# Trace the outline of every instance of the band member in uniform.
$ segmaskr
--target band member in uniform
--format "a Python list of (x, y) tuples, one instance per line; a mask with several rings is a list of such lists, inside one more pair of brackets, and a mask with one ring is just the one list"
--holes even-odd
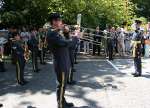
[[(96, 29), (95, 33), (93, 34), (95, 34), (94, 37), (94, 41), (99, 42), (101, 42), (101, 38), (102, 32), (100, 32), (100, 30), (99, 25)], [(94, 56), (97, 49), (98, 51), (98, 55), (100, 55), (101, 46), (99, 45), (93, 44), (93, 54)]]
[(107, 37), (107, 48), (109, 60), (113, 60), (113, 47), (114, 43), (113, 42), (112, 31), (112, 27), (110, 26), (108, 26)]
[(15, 62), (16, 66), (16, 70), (17, 80), (18, 84), (23, 85), (25, 85), (27, 83), (24, 79), (24, 75), (25, 61), (26, 63), (24, 56), (24, 45), (22, 41), (21, 42), (21, 38), (18, 32), (14, 32), (13, 35), (14, 39), (12, 44), (12, 48), (14, 53)]
[(5, 72), (6, 71), (4, 65), (4, 58), (3, 60), (4, 54), (4, 44), (7, 43), (7, 39), (2, 36), (8, 35), (4, 32), (8, 32), (4, 30), (1, 31), (0, 29), (0, 72)]
[(39, 51), (40, 63), (44, 65), (46, 64), (44, 61), (45, 54), (45, 50), (44, 45), (46, 36), (42, 28), (39, 28), (38, 35), (37, 33), (38, 37), (39, 49)]
[(5, 72), (6, 71), (5, 68), (4, 64), (3, 57), (4, 50), (2, 46), (0, 44), (0, 72)]
[(53, 57), (54, 67), (57, 79), (57, 96), (58, 108), (69, 108), (75, 106), (71, 103), (67, 103), (64, 96), (65, 92), (68, 74), (70, 70), (70, 61), (69, 52), (68, 48), (70, 44), (70, 42), (69, 40), (65, 40), (65, 38), (59, 33), (62, 28), (63, 28), (62, 25), (61, 15), (57, 13), (51, 13), (49, 20), (52, 26), (52, 29), (49, 31), (48, 32), (47, 38), (48, 42), (48, 46), (51, 50), (53, 54)]
[(77, 56), (79, 52), (80, 54), (80, 40), (81, 36), (80, 27), (81, 26), (77, 25), (75, 26), (75, 30), (73, 34), (74, 34), (72, 37), (74, 42), (76, 42), (76, 46), (75, 50), (74, 59), (75, 64), (78, 64), (77, 60)]
[(36, 35), (37, 37), (37, 34), (35, 30), (33, 29), (31, 29), (30, 40), (28, 41), (28, 45), (31, 52), (32, 60), (33, 72), (38, 72), (41, 70), (39, 69), (38, 68), (38, 43), (39, 45)]
[(137, 77), (141, 76), (142, 72), (141, 58), (142, 52), (142, 33), (139, 27), (140, 27), (140, 26), (142, 22), (141, 21), (137, 21), (136, 24), (136, 29), (133, 35), (131, 45), (133, 56), (134, 61), (135, 73), (131, 74), (135, 76), (133, 77)]
[[(70, 85), (72, 85), (76, 84), (76, 81), (73, 80), (73, 73), (75, 69), (74, 68), (74, 57), (76, 44), (73, 40), (71, 43), (71, 44), (68, 49), (69, 51), (69, 53), (71, 65), (68, 77), (68, 81), (66, 82)], [(64, 33), (63, 33), (65, 38), (67, 39), (65, 40), (72, 40), (70, 36), (70, 33), (69, 28), (66, 24), (64, 27)]]
[(4, 62), (0, 60), (0, 72), (5, 72)]

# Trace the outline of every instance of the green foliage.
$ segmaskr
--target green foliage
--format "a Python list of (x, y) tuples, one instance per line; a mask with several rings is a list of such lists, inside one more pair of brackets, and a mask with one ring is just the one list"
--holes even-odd
[(6, 23), (7, 24), (19, 24), (26, 25), (24, 24), (31, 25), (43, 25), (46, 21), (48, 14), (52, 12), (60, 12), (63, 14), (65, 23), (70, 24), (76, 24), (77, 14), (82, 14), (82, 26), (91, 27), (95, 27), (100, 24), (101, 28), (104, 28), (108, 23), (110, 24), (119, 25), (125, 21), (127, 21), (131, 19), (134, 15), (134, 4), (128, 0), (2, 0), (6, 3), (3, 6), (3, 11), (1, 15), (2, 21)]
[(46, 21), (48, 10), (48, 2), (49, 4), (48, 0), (3, 0), (4, 2), (4, 4), (1, 9), (2, 11), (0, 12), (1, 14), (1, 19), (4, 24), (11, 25), (36, 25), (40, 26), (44, 24)]
[(150, 1), (148, 0), (132, 0), (133, 4), (134, 2), (136, 6), (135, 11), (138, 17), (141, 17), (142, 16), (147, 18), (150, 17)]
[(76, 20), (77, 14), (81, 13), (82, 15), (82, 26), (85, 26), (94, 27), (98, 25), (100, 25), (103, 29), (107, 23), (113, 24), (117, 25), (129, 20), (134, 16), (134, 7), (133, 3), (128, 0), (49, 0), (51, 1), (49, 7), (50, 12), (56, 11), (60, 11), (63, 12), (65, 21), (70, 24), (76, 24)]

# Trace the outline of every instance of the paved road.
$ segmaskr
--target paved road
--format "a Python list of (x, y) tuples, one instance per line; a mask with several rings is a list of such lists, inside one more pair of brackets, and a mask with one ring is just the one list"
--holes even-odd
[[(150, 81), (150, 66), (148, 62), (150, 60), (144, 60), (143, 63), (144, 73), (143, 77), (137, 78), (133, 78), (130, 74), (133, 70), (132, 64), (132, 60), (128, 59), (119, 59), (112, 61), (114, 62), (109, 62), (103, 59), (88, 59), (84, 60), (80, 60), (79, 64), (76, 65), (77, 72), (75, 74), (75, 78), (78, 82), (76, 86), (68, 86), (66, 94), (67, 101), (75, 103), (76, 108), (150, 108), (150, 85), (149, 87)], [(21, 86), (16, 85), (14, 67), (7, 63), (8, 72), (4, 73), (0, 73), (1, 78), (0, 79), (0, 103), (4, 103), (4, 108), (56, 108), (56, 101), (55, 90), (56, 84), (55, 79), (55, 75), (53, 71), (52, 64), (50, 61), (46, 66), (39, 66), (43, 70), (37, 74), (32, 72), (31, 65), (26, 66), (26, 79), (30, 82), (25, 86), (21, 87)]]

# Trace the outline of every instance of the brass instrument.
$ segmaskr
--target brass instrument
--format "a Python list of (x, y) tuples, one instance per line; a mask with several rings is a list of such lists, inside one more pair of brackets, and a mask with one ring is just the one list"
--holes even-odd
[(4, 58), (4, 43), (5, 45), (8, 41), (7, 37), (8, 39), (8, 31), (6, 30), (0, 30), (0, 61), (2, 62)]
[(48, 47), (47, 38), (45, 36), (44, 44), (44, 48), (47, 48)]
[(4, 47), (0, 46), (0, 62), (4, 61), (3, 60), (3, 56), (4, 58), (3, 53), (3, 48)]
[(43, 49), (43, 45), (44, 45), (41, 39), (40, 38), (39, 36), (39, 46), (38, 44), (39, 50), (42, 50)]
[(28, 47), (27, 42), (25, 42), (24, 49), (24, 57), (27, 62), (30, 58), (30, 51)]
[[(90, 28), (80, 27), (82, 31), (81, 30), (81, 35), (80, 39), (84, 41), (88, 41), (93, 43), (94, 44), (100, 45), (103, 43), (95, 41), (93, 37), (94, 35), (95, 37), (95, 35), (105, 39), (111, 38), (113, 37), (107, 37), (107, 33), (110, 33), (107, 31), (108, 32), (104, 31), (100, 31), (103, 32), (104, 35), (97, 35), (92, 32), (95, 32), (97, 30)], [(70, 28), (74, 27), (74, 25), (69, 25)]]

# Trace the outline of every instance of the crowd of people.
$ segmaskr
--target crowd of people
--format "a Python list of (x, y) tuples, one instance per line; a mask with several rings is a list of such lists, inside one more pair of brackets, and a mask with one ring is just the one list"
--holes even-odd
[(134, 25), (132, 25), (133, 31), (129, 32), (125, 29), (125, 25), (122, 25), (122, 27), (114, 27), (108, 24), (106, 30), (102, 31), (98, 25), (95, 30), (86, 28), (81, 28), (77, 25), (73, 27), (68, 26), (70, 25), (63, 24), (60, 14), (56, 13), (50, 14), (48, 22), (52, 26), (45, 30), (43, 27), (21, 27), (21, 29), (14, 26), (7, 29), (6, 31), (8, 32), (7, 41), (4, 45), (0, 44), (0, 72), (5, 72), (6, 68), (4, 65), (4, 59), (2, 55), (11, 56), (12, 64), (16, 66), (16, 74), (17, 84), (24, 86), (27, 82), (24, 77), (24, 73), (25, 65), (31, 57), (32, 62), (33, 72), (37, 73), (41, 70), (39, 68), (39, 63), (42, 65), (46, 65), (45, 55), (49, 52), (53, 55), (53, 63), (57, 81), (57, 92), (56, 90), (57, 96), (58, 108), (66, 108), (74, 106), (73, 103), (67, 103), (64, 96), (66, 87), (68, 84), (73, 85), (77, 83), (73, 78), (73, 74), (77, 70), (73, 67), (77, 62), (77, 55), (83, 48), (85, 52), (90, 52), (90, 48), (92, 48), (92, 54), (96, 56), (96, 53), (100, 56), (104, 54), (109, 60), (113, 60), (113, 56), (117, 54), (122, 57), (130, 54), (132, 48), (132, 55), (134, 59), (135, 73), (132, 74), (136, 77), (141, 76), (142, 72), (141, 61), (142, 54), (144, 57), (145, 51), (145, 40), (150, 39), (150, 22), (147, 28), (147, 32), (141, 27), (142, 21), (136, 20)]
[[(106, 30), (101, 30), (99, 26), (94, 30), (95, 29), (86, 28), (82, 28), (81, 35), (80, 40), (81, 38), (81, 43), (80, 49), (84, 48), (84, 52), (90, 54), (92, 48), (92, 54), (95, 56), (97, 52), (97, 56), (101, 56), (106, 55), (104, 56), (109, 57), (109, 50), (110, 52), (111, 50), (110, 56), (119, 56), (120, 57), (131, 56), (131, 49), (130, 45), (132, 40), (133, 35), (136, 29), (133, 25), (135, 25), (134, 23), (132, 26), (132, 30), (130, 31), (126, 30), (126, 25), (124, 24), (120, 27), (114, 27), (110, 25), (107, 26)], [(140, 28), (142, 35), (142, 46), (143, 44), (142, 52), (142, 56), (150, 57), (150, 52), (148, 48), (146, 46), (147, 43), (145, 42), (149, 41), (149, 31), (150, 25), (149, 23), (147, 29), (142, 28), (142, 26), (140, 26)], [(137, 20), (134, 22), (136, 23), (139, 21)], [(83, 39), (83, 43), (82, 41)], [(111, 58), (113, 57), (110, 57)]]

